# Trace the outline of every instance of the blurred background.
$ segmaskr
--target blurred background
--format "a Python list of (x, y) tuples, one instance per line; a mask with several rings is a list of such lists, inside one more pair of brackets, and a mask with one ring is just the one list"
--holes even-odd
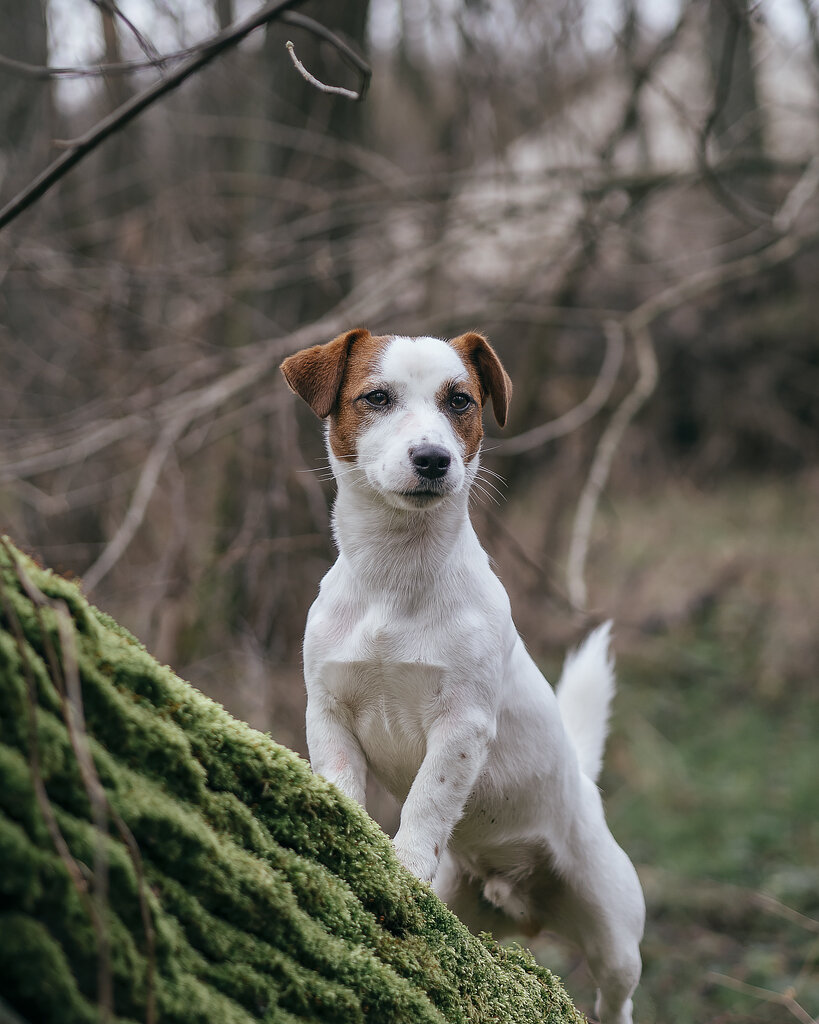
[[(298, 7), (361, 53), (374, 72), (363, 103), (320, 92), (293, 69), (285, 41), (319, 80), (359, 91), (362, 77), (330, 44), (298, 24), (269, 23), (111, 138), (0, 234), (0, 528), (51, 567), (83, 579), (85, 591), (184, 677), (277, 740), (305, 753), (300, 646), (306, 612), (334, 555), (327, 517), (332, 500), (319, 421), (288, 392), (276, 369), (283, 355), (361, 324), (376, 332), (452, 336), (472, 328), (486, 332), (512, 375), (516, 394), (503, 440), (491, 419), (473, 520), (510, 594), (519, 630), (551, 680), (557, 678), (564, 650), (601, 618), (614, 617), (620, 683), (602, 786), (613, 831), (638, 865), (650, 908), (636, 1018), (647, 1023), (810, 1021), (819, 1011), (819, 700), (819, 195), (819, 11), (814, 0), (349, 0), (344, 5), (312, 0)], [(0, 0), (0, 207), (97, 121), (177, 66), (158, 57), (195, 47), (255, 9), (243, 0), (25, 0)], [(590, 1014), (593, 988), (574, 951), (542, 938), (533, 948)], [(390, 830), (397, 808), (375, 789), (371, 809)]]

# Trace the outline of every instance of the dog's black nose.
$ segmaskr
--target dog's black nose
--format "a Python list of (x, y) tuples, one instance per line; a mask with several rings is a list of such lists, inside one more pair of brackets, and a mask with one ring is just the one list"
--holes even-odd
[(417, 473), (420, 477), (432, 480), (439, 479), (446, 475), (451, 461), (450, 455), (445, 448), (430, 444), (423, 444), (410, 450), (410, 457)]

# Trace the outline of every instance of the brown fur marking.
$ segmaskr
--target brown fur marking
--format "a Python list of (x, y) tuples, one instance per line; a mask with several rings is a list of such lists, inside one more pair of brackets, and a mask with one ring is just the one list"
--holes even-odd
[(361, 421), (366, 414), (366, 408), (354, 401), (366, 387), (368, 377), (372, 374), (377, 358), (391, 338), (382, 336), (374, 337), (364, 327), (343, 333), (326, 344), (316, 345), (298, 352), (284, 360), (280, 368), (290, 388), (302, 397), (320, 418), (331, 416), (330, 441), (333, 452), (338, 458), (349, 460), (356, 458), (355, 438)]
[(320, 418), (328, 416), (335, 406), (345, 367), (352, 346), (357, 343), (365, 343), (371, 336), (368, 330), (361, 328), (345, 332), (326, 344), (312, 346), (286, 358), (279, 367), (292, 390), (301, 396)]
[(375, 388), (379, 382), (374, 378), (375, 366), (381, 354), (391, 339), (391, 336), (373, 336), (368, 333), (366, 338), (356, 339), (351, 357), (347, 360), (330, 421), (329, 439), (333, 453), (337, 458), (347, 461), (355, 460), (357, 452), (356, 441), (363, 422), (374, 414), (364, 403), (355, 401), (363, 392)]
[[(477, 371), (472, 364), (466, 363), (469, 383), (465, 384), (463, 380), (446, 382), (435, 395), (439, 406), (445, 411), (455, 431), (464, 443), (464, 458), (467, 463), (477, 454), (483, 434), (481, 411), (484, 399), (480, 380)], [(454, 393), (463, 393), (469, 395), (475, 404), (471, 405), (463, 412), (457, 412), (450, 407), (449, 402)]]
[(490, 397), (492, 401), (493, 411), (499, 426), (503, 427), (506, 423), (512, 390), (512, 383), (496, 354), (484, 336), (474, 332), (469, 332), (449, 341), (450, 346), (456, 350), (468, 367), (474, 367), (480, 383), (482, 404)]

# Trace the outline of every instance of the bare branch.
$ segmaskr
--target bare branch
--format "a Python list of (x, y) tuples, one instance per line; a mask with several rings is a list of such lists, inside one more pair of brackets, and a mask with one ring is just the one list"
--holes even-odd
[(706, 980), (732, 989), (737, 992), (751, 996), (761, 1000), (783, 1006), (798, 1020), (804, 1024), (816, 1024), (816, 1019), (809, 1014), (796, 1000), (792, 991), (778, 992), (758, 987), (714, 971), (709, 971), (705, 976)]
[(78, 140), (0, 211), (0, 230), (35, 202), (71, 169), (110, 136), (120, 130), (147, 109), (221, 54), (234, 47), (243, 39), (258, 28), (281, 17), (282, 13), (304, 0), (272, 0), (246, 19), (201, 45), (197, 53), (167, 77), (135, 96), (102, 120)]
[(124, 61), (111, 63), (97, 63), (87, 66), (70, 66), (60, 67), (36, 65), (17, 60), (0, 54), (0, 69), (18, 76), (36, 80), (88, 78), (130, 74), (151, 69), (163, 70), (166, 65), (185, 59), (198, 52), (203, 44), (199, 46), (191, 46), (168, 54), (160, 55), (153, 59)]
[(364, 94), (364, 88), (358, 92), (342, 87), (328, 85), (323, 83), (310, 73), (299, 59), (295, 53), (294, 45), (291, 41), (287, 41), (286, 46), (294, 65), (305, 80), (319, 90), (325, 93), (342, 96), (357, 101), (362, 99)]
[[(148, 59), (95, 64), (87, 66), (52, 67), (31, 64), (0, 54), (0, 68), (16, 75), (37, 80), (105, 77), (130, 74), (152, 69), (161, 71), (168, 65), (188, 58), (200, 52), (220, 38), (221, 33), (199, 44), (165, 54), (159, 54), (148, 41), (143, 40), (150, 49)], [(338, 35), (313, 19), (294, 11), (285, 11), (278, 17), (282, 22), (301, 28), (330, 43), (345, 61), (362, 76), (362, 85), (360, 91), (354, 95), (355, 99), (362, 100), (367, 92), (372, 73), (371, 67)], [(122, 17), (121, 11), (117, 10), (118, 16)]]
[(798, 216), (819, 187), (819, 155), (815, 155), (795, 184), (788, 193), (772, 220), (772, 225), (777, 232), (784, 234), (792, 229)]
[(587, 593), (585, 573), (591, 530), (600, 496), (609, 476), (612, 462), (626, 428), (653, 391), (657, 380), (657, 363), (650, 332), (650, 325), (660, 316), (723, 285), (755, 275), (787, 261), (797, 254), (819, 243), (819, 230), (804, 236), (791, 234), (779, 239), (763, 249), (732, 262), (703, 270), (673, 285), (636, 307), (622, 322), (623, 330), (632, 337), (638, 366), (638, 380), (615, 412), (599, 441), (578, 505), (573, 524), (567, 567), (567, 583), (570, 599), (577, 609), (585, 611), (587, 606)]
[[(360, 101), (364, 99), (368, 90), (372, 74), (372, 68), (346, 42), (319, 22), (299, 12), (292, 11), (284, 13), (281, 20), (288, 24), (302, 28), (321, 39), (330, 43), (344, 60), (361, 76), (361, 86), (357, 94), (350, 91), (350, 97)], [(288, 42), (287, 47), (295, 65), (299, 67), (292, 45)], [(329, 91), (333, 91), (333, 87), (322, 87)]]
[(248, 346), (242, 365), (202, 386), (173, 394), (140, 413), (128, 414), (120, 419), (91, 423), (88, 427), (79, 429), (68, 444), (59, 447), (53, 436), (46, 437), (41, 450), (0, 466), (0, 482), (31, 476), (81, 461), (129, 437), (145, 434), (157, 423), (162, 428), (178, 419), (186, 429), (193, 423), (255, 385), (274, 369), (287, 353), (331, 338), (349, 324), (377, 319), (387, 307), (394, 306), (394, 289), (411, 275), (433, 265), (447, 253), (460, 247), (458, 239), (416, 250), (412, 255), (394, 263), (382, 273), (368, 276), (330, 313), (283, 338), (268, 339)]
[(497, 439), (499, 444), (496, 454), (502, 456), (514, 455), (529, 451), (559, 437), (572, 432), (592, 418), (602, 409), (609, 397), (622, 365), (624, 346), (622, 326), (610, 319), (604, 325), (606, 348), (603, 362), (591, 390), (585, 399), (561, 416), (508, 439)]
[(159, 57), (159, 53), (150, 41), (125, 14), (114, 0), (91, 0), (92, 3), (105, 13), (109, 14), (113, 18), (119, 19), (127, 28), (134, 38), (140, 48), (151, 63), (155, 64)]
[[(633, 388), (617, 408), (599, 441), (577, 508), (570, 542), (567, 567), (567, 584), (569, 597), (575, 608), (586, 611), (587, 591), (585, 581), (585, 569), (592, 525), (601, 493), (608, 479), (612, 462), (626, 428), (654, 390), (658, 375), (658, 367), (648, 325), (646, 324), (633, 333), (633, 341), (638, 367), (638, 379)], [(622, 329), (616, 324), (612, 324), (608, 330)]]
[(90, 593), (116, 564), (125, 552), (143, 521), (149, 503), (157, 485), (164, 464), (174, 444), (189, 422), (185, 417), (179, 416), (166, 425), (152, 449), (142, 468), (131, 502), (124, 518), (117, 530), (98, 558), (84, 575), (84, 588)]

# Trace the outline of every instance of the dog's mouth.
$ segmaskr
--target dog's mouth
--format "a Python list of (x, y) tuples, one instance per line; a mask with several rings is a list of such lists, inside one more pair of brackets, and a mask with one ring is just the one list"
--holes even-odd
[(448, 491), (442, 481), (402, 491), (393, 492), (394, 496), (403, 507), (419, 509), (428, 508), (436, 504), (447, 495)]
[(404, 498), (425, 501), (445, 496), (445, 488), (442, 486), (424, 486), (405, 491), (397, 492)]

